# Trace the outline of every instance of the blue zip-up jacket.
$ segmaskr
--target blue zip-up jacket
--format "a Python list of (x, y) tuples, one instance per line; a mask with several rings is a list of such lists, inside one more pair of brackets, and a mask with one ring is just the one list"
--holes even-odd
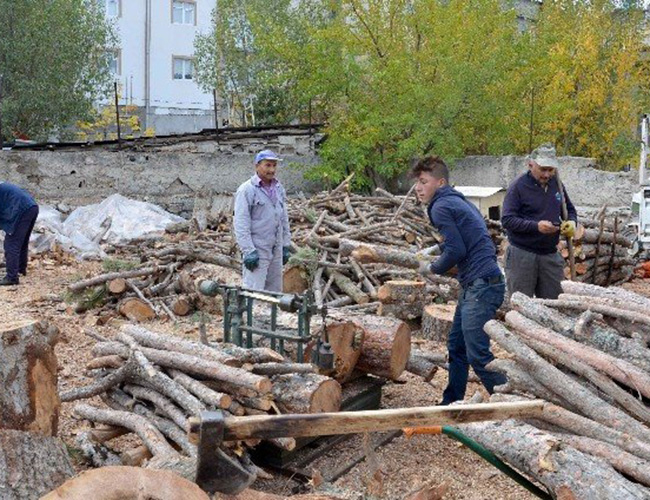
[[(552, 176), (545, 189), (529, 171), (515, 179), (509, 187), (503, 204), (502, 224), (507, 233), (510, 244), (526, 251), (541, 255), (556, 253), (560, 235), (559, 231), (553, 234), (541, 234), (538, 229), (538, 221), (545, 220), (558, 224), (561, 220), (561, 199), (557, 179)], [(577, 213), (564, 188), (564, 194), (567, 206), (568, 217), (577, 223)]]
[(21, 215), (30, 208), (37, 205), (34, 199), (25, 191), (19, 187), (10, 183), (2, 182), (0, 185), (0, 228), (9, 235), (14, 234), (15, 226)]
[(441, 246), (442, 253), (440, 257), (432, 263), (431, 270), (437, 274), (443, 274), (453, 267), (458, 266), (458, 279), (462, 287), (477, 279), (498, 276), (501, 272), (497, 264), (495, 247), (489, 235), (485, 221), (476, 207), (466, 200), (464, 196), (450, 186), (446, 185), (437, 190), (428, 207), (428, 214), (431, 222), (444, 238), (444, 242)]

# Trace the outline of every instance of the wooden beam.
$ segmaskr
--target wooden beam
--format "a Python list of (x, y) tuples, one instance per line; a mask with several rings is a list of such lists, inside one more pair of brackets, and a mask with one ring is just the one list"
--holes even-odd
[[(407, 427), (414, 427), (438, 425), (449, 425), (480, 421), (503, 420), (513, 418), (533, 418), (540, 415), (544, 404), (542, 400), (520, 402), (471, 404), (461, 405), (375, 410), (316, 414), (252, 416), (225, 418), (224, 440), (228, 441), (255, 438), (266, 439), (278, 437), (302, 437), (397, 430)], [(197, 433), (199, 428), (199, 419), (195, 417), (190, 419), (190, 433)]]

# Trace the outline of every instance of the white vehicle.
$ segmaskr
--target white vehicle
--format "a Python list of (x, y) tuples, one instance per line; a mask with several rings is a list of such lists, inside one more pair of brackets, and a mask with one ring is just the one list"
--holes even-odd
[(640, 188), (639, 192), (635, 193), (632, 198), (631, 215), (632, 220), (628, 226), (634, 230), (635, 236), (634, 244), (629, 251), (630, 255), (635, 255), (641, 251), (645, 251), (650, 250), (650, 181), (646, 175), (648, 156), (650, 152), (649, 138), (650, 128), (650, 116), (644, 115), (641, 122), (641, 151), (639, 171), (639, 180)]

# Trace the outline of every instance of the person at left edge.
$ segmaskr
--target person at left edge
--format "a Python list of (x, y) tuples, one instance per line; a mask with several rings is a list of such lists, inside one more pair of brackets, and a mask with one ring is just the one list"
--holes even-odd
[(458, 271), (457, 278), (462, 287), (448, 339), (449, 369), (449, 380), (440, 405), (447, 405), (464, 398), (470, 364), (490, 394), (494, 393), (494, 387), (506, 383), (507, 379), (503, 374), (487, 370), (485, 366), (495, 358), (490, 349), (490, 340), (484, 329), (485, 323), (492, 319), (503, 301), (505, 292), (504, 278), (497, 264), (495, 248), (487, 230), (486, 224), (478, 209), (461, 194), (450, 186), (448, 168), (441, 158), (434, 156), (421, 159), (413, 168), (412, 175), (416, 180), (415, 191), (420, 201), (427, 204), (430, 222), (440, 233), (444, 240), (440, 247), (441, 255), (432, 262), (421, 260), (419, 272), (425, 276), (430, 273), (443, 274), (457, 265)]
[(0, 184), (0, 228), (5, 232), (4, 247), (6, 266), (6, 275), (0, 282), (0, 286), (19, 285), (19, 274), (25, 276), (27, 272), (29, 239), (39, 212), (38, 205), (30, 194), (14, 184), (4, 182)]
[(276, 177), (278, 162), (282, 161), (272, 150), (263, 150), (255, 156), (255, 174), (247, 181), (240, 185), (235, 195), (234, 220), (235, 237), (242, 254), (243, 264), (242, 268), (243, 288), (281, 292), (283, 284), (282, 267), (289, 260), (291, 241), (285, 189)]

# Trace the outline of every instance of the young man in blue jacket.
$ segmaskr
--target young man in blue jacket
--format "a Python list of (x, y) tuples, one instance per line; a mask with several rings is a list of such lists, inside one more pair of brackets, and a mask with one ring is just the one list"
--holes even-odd
[(420, 271), (424, 276), (430, 273), (443, 274), (457, 265), (458, 271), (457, 277), (462, 287), (448, 340), (449, 362), (449, 382), (443, 394), (441, 405), (447, 405), (464, 398), (470, 364), (490, 394), (495, 386), (505, 384), (507, 380), (503, 374), (486, 370), (486, 365), (495, 358), (490, 350), (490, 340), (483, 328), (486, 322), (494, 318), (495, 312), (503, 302), (505, 290), (504, 278), (497, 264), (495, 247), (488, 233), (485, 221), (476, 207), (466, 200), (464, 196), (450, 186), (448, 168), (440, 157), (426, 157), (417, 163), (411, 172), (417, 181), (415, 191), (420, 201), (428, 205), (428, 214), (432, 224), (445, 239), (440, 246), (441, 254), (434, 262), (421, 261)]
[(560, 193), (556, 175), (559, 164), (557, 160), (555, 149), (552, 145), (542, 145), (531, 153), (528, 171), (515, 179), (509, 187), (504, 202), (502, 220), (503, 227), (507, 232), (509, 243), (505, 257), (505, 271), (509, 296), (518, 290), (528, 296), (555, 300), (562, 291), (561, 282), (564, 278), (564, 269), (565, 261), (557, 249), (560, 235), (573, 238), (577, 221), (576, 211), (566, 191), (564, 192), (569, 220), (561, 220), (562, 209)]
[(0, 282), (0, 286), (19, 285), (19, 274), (25, 276), (27, 271), (29, 239), (39, 212), (38, 206), (32, 197), (24, 190), (10, 183), (2, 182), (0, 186), (0, 228), (5, 232), (4, 247), (6, 266), (6, 275)]

